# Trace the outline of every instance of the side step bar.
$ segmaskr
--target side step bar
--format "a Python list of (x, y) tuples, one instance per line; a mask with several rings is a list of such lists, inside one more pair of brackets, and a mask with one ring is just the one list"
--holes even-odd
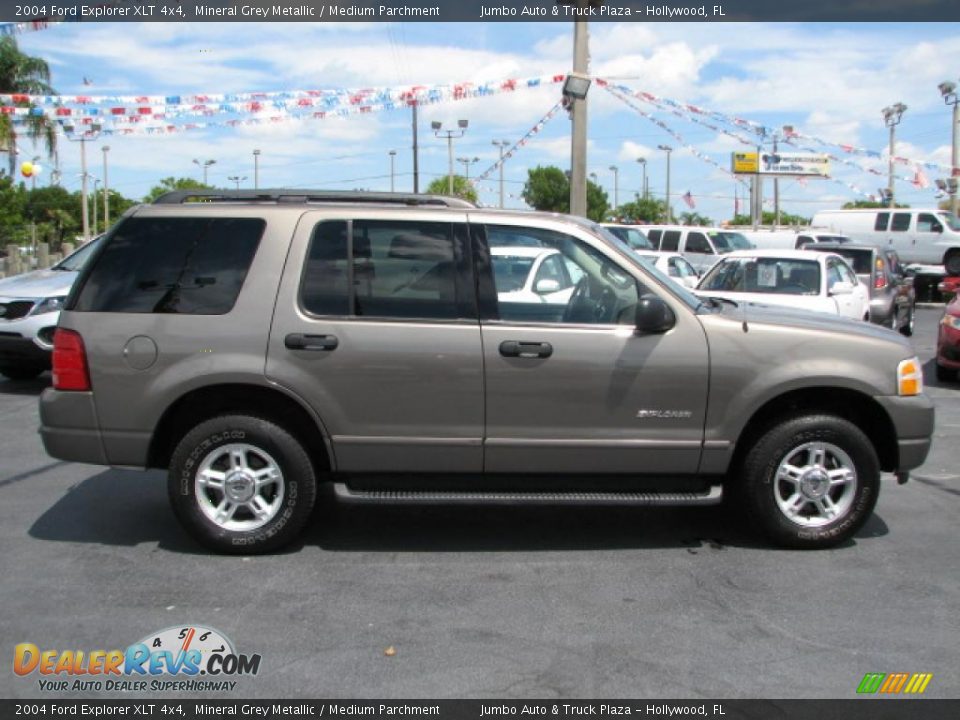
[(706, 493), (675, 492), (552, 492), (492, 491), (488, 492), (464, 491), (353, 490), (343, 483), (334, 483), (333, 487), (338, 500), (351, 503), (423, 505), (427, 504), (540, 505), (574, 505), (651, 506), (705, 506), (719, 504), (722, 500), (722, 485), (712, 485)]

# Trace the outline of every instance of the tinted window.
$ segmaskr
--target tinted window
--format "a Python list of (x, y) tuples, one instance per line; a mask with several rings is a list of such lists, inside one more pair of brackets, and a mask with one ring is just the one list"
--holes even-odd
[(906, 231), (909, 229), (911, 216), (910, 213), (894, 213), (890, 231)]
[(659, 244), (661, 237), (662, 231), (658, 229), (656, 230), (648, 230), (646, 234), (651, 244), (655, 248), (659, 248)]
[(53, 269), (67, 271), (79, 271), (92, 255), (94, 251), (102, 241), (104, 236), (100, 235), (76, 251), (59, 263), (55, 265)]
[(716, 231), (708, 233), (718, 253), (722, 254), (733, 251), (750, 249), (753, 247), (749, 240), (743, 235), (737, 232), (725, 231)]
[(939, 221), (932, 214), (924, 213), (920, 213), (918, 216), (917, 230), (920, 232), (943, 232), (943, 227)]
[(674, 230), (668, 230), (663, 233), (661, 244), (659, 249), (662, 251), (677, 251), (681, 234), (680, 231)]
[(606, 230), (627, 244), (633, 249), (639, 249), (644, 250), (653, 248), (652, 244), (644, 234), (634, 228), (622, 227), (604, 226)]
[(875, 231), (886, 231), (888, 226), (890, 213), (882, 212), (877, 214), (875, 225)]
[(352, 297), (346, 292), (349, 286), (346, 223), (338, 221), (319, 223), (311, 239), (301, 291), (301, 301), (306, 310), (316, 314), (353, 315), (367, 317), (389, 317), (419, 319), (455, 319), (458, 315), (456, 273), (454, 255), (453, 224), (447, 223), (357, 220), (352, 223)]
[(696, 232), (689, 232), (687, 238), (685, 249), (686, 252), (702, 254), (713, 254), (713, 251), (706, 238), (702, 233)]
[(123, 221), (115, 230), (81, 289), (73, 309), (78, 311), (105, 312), (202, 314), (225, 314), (233, 307), (264, 231), (266, 221), (256, 218), (133, 218)]
[(834, 251), (838, 254), (842, 256), (853, 266), (854, 270), (857, 274), (870, 275), (872, 271), (873, 253), (871, 250), (855, 250), (845, 249)]

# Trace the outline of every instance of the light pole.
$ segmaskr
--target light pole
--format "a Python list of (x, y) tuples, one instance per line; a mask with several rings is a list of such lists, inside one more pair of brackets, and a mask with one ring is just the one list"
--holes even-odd
[(105, 145), (102, 147), (103, 159), (103, 203), (104, 221), (105, 231), (109, 226), (109, 198), (108, 175), (108, 153), (110, 150), (110, 145)]
[(895, 128), (901, 121), (903, 113), (907, 110), (907, 106), (902, 103), (898, 102), (883, 109), (882, 112), (885, 124), (889, 129), (889, 151), (888, 174), (888, 186), (887, 190), (889, 198), (889, 208), (895, 208), (894, 189), (894, 166)]
[(637, 162), (641, 165), (642, 169), (642, 197), (644, 200), (648, 198), (647, 181), (647, 162), (646, 158), (637, 158)]
[(259, 189), (259, 160), (261, 153), (261, 149), (253, 149), (254, 167), (254, 189), (257, 190)]
[(240, 183), (246, 180), (248, 176), (228, 176), (228, 180), (235, 183), (236, 187), (236, 191), (240, 189)]
[(94, 140), (99, 136), (102, 126), (96, 123), (84, 127), (80, 135), (75, 134), (76, 125), (63, 125), (65, 137), (72, 141), (80, 142), (81, 170), (82, 186), (81, 184), (81, 201), (83, 242), (87, 243), (90, 239), (89, 217), (87, 204), (88, 200), (87, 170), (85, 145), (87, 140)]
[(457, 124), (459, 129), (442, 131), (442, 123), (438, 121), (432, 121), (431, 126), (437, 138), (444, 136), (447, 138), (448, 150), (448, 194), (452, 196), (454, 193), (454, 184), (453, 180), (454, 172), (453, 138), (458, 138), (463, 137), (468, 126), (468, 120), (464, 119), (460, 119)]
[(216, 163), (216, 160), (212, 159), (201, 161), (197, 159), (193, 159), (193, 163), (203, 168), (203, 181), (204, 185), (208, 185), (208, 171), (209, 167)]
[(504, 208), (504, 148), (508, 146), (509, 142), (506, 140), (493, 140), (491, 143), (499, 149), (499, 207)]
[(673, 148), (667, 145), (658, 145), (658, 148), (666, 153), (667, 164), (666, 165), (666, 189), (665, 196), (666, 210), (667, 224), (672, 223), (672, 215), (670, 203), (670, 167), (671, 155)]
[[(957, 178), (960, 174), (960, 146), (958, 146), (958, 124), (960, 124), (960, 108), (958, 104), (960, 97), (957, 92), (957, 83), (946, 81), (938, 86), (946, 105), (953, 105), (951, 132), (952, 130), (951, 178)], [(951, 201), (951, 212), (955, 218), (958, 214), (958, 198), (956, 181), (949, 184)]]
[(390, 150), (388, 154), (390, 158), (390, 191), (391, 193), (395, 191), (395, 159), (397, 154), (397, 150)]
[(618, 177), (619, 171), (618, 166), (612, 165), (608, 168), (613, 172), (614, 178), (614, 212), (619, 206), (619, 190)]
[(98, 232), (98, 214), (97, 191), (97, 187), (100, 182), (99, 178), (91, 177), (93, 184), (92, 205), (92, 216), (93, 233), (95, 236)]
[(467, 157), (458, 157), (456, 162), (463, 164), (465, 169), (465, 179), (469, 182), (469, 169), (471, 165), (479, 161), (479, 157), (475, 157), (471, 158)]

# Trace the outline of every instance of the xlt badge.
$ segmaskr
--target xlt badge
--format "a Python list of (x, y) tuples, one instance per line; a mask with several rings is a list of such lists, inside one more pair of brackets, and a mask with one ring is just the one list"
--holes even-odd
[(686, 419), (692, 417), (692, 411), (688, 410), (669, 410), (647, 409), (641, 409), (637, 411), (636, 417), (642, 419)]

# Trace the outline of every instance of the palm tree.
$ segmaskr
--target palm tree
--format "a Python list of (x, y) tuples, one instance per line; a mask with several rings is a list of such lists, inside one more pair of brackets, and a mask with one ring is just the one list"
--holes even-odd
[[(49, 84), (51, 76), (49, 66), (45, 60), (27, 55), (20, 51), (15, 38), (11, 36), (0, 37), (0, 94), (52, 95), (56, 93)], [(31, 139), (44, 141), (48, 156), (54, 154), (56, 147), (56, 128), (51, 119), (44, 115), (27, 115), (23, 126), (16, 126), (13, 122), (13, 115), (0, 114), (0, 144), (8, 153), (8, 163), (10, 178), (15, 177), (18, 130), (23, 128)], [(15, 103), (22, 107), (30, 107), (29, 103)]]

